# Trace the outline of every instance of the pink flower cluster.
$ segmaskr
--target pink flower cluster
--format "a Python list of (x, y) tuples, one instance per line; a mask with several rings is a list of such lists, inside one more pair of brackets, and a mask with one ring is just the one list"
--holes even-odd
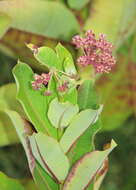
[[(34, 81), (32, 81), (32, 84), (31, 82), (33, 90), (39, 90), (43, 87), (48, 85), (48, 81), (49, 82), (51, 78), (51, 74), (49, 73), (47, 74), (45, 73), (40, 74), (42, 75), (34, 74)], [(59, 85), (57, 89), (58, 89), (58, 91), (62, 93), (67, 91), (68, 87), (68, 81), (63, 82), (61, 85)], [(49, 96), (53, 93), (49, 90), (46, 90), (44, 93), (45, 96)]]
[(79, 57), (77, 61), (78, 64), (82, 66), (93, 65), (94, 68), (96, 73), (108, 73), (115, 64), (116, 63), (115, 59), (112, 55), (112, 51), (113, 47), (111, 43), (106, 40), (105, 35), (101, 34), (100, 34), (98, 39), (96, 39), (96, 37), (92, 30), (86, 31), (85, 38), (80, 37), (79, 35), (75, 36), (72, 40), (74, 45), (76, 45), (77, 48), (82, 48), (84, 55)]
[(32, 87), (34, 90), (38, 90), (42, 88), (43, 85), (47, 85), (51, 77), (49, 72), (47, 75), (46, 73), (44, 73), (40, 75), (36, 74), (34, 75), (34, 79), (35, 79), (32, 83)]

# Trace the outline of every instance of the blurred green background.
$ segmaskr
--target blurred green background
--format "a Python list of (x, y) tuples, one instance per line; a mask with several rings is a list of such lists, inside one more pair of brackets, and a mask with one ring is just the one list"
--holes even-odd
[(112, 138), (118, 143), (118, 147), (113, 152), (110, 157), (110, 165), (108, 173), (100, 190), (136, 190), (136, 116), (136, 30), (136, 0), (0, 0), (0, 133), (0, 170), (10, 176), (18, 179), (26, 186), (28, 190), (36, 188), (31, 181), (31, 175), (30, 175), (24, 151), (20, 144), (10, 120), (1, 111), (6, 108), (18, 111), (19, 113), (23, 114), (22, 109), (15, 99), (16, 89), (12, 73), (13, 67), (19, 59), (31, 65), (36, 72), (40, 72), (42, 68), (38, 66), (31, 53), (25, 44), (32, 43), (38, 46), (46, 45), (52, 47), (59, 41), (65, 45), (71, 52), (76, 60), (78, 53), (71, 43), (71, 38), (76, 34), (81, 34), (91, 28), (96, 34), (103, 33), (107, 35), (108, 40), (114, 44), (114, 53), (117, 60), (117, 64), (111, 73), (101, 76), (97, 81), (97, 90), (100, 96), (100, 102), (104, 104), (104, 110), (102, 114), (102, 119), (103, 127), (95, 139), (96, 148), (100, 148)]

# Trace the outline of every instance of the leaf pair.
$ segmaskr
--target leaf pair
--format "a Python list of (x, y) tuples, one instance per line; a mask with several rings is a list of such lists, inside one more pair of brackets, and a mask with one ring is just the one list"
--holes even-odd
[(50, 120), (50, 121), (55, 128), (57, 128), (61, 129), (67, 127), (71, 120), (79, 111), (78, 105), (74, 105), (69, 102), (67, 102), (63, 103), (59, 102), (57, 98), (56, 98), (52, 100), (49, 106), (48, 113), (48, 117)]
[(73, 59), (69, 51), (63, 46), (59, 43), (55, 48), (56, 52), (52, 49), (48, 47), (42, 47), (38, 48), (31, 44), (26, 45), (34, 52), (34, 54), (35, 58), (43, 65), (47, 67), (49, 70), (52, 69), (56, 69), (60, 71), (64, 71), (68, 74), (72, 75), (76, 75), (77, 73), (73, 60)]

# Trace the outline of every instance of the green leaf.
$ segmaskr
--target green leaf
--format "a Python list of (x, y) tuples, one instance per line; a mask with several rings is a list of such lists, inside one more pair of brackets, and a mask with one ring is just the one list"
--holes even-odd
[[(91, 151), (94, 150), (94, 138), (96, 134), (100, 129), (101, 127), (101, 123), (99, 118), (98, 121), (87, 129), (84, 133), (85, 134), (81, 135), (68, 154), (69, 158), (70, 158), (71, 164), (72, 164), (80, 158), (86, 153)], [(78, 92), (78, 103), (80, 110), (89, 109), (96, 109), (98, 106), (98, 100), (96, 93), (94, 89), (94, 85), (92, 81), (90, 80), (85, 80), (83, 84), (79, 87)], [(87, 147), (85, 148), (84, 149), (84, 144)]]
[(43, 189), (46, 190), (59, 190), (58, 184), (56, 184), (54, 180), (44, 171), (46, 170), (43, 170), (38, 162), (36, 162), (36, 167), (35, 167), (33, 172), (34, 180), (37, 185), (38, 189), (43, 190)]
[(25, 128), (27, 128), (31, 127), (29, 123), (25, 120), (21, 118), (21, 117), (17, 112), (6, 109), (5, 108), (4, 113), (9, 117), (15, 128), (21, 142), (25, 150), (27, 157), (29, 165), (30, 170), (32, 171), (34, 166), (32, 163), (32, 159), (30, 153), (29, 144), (27, 138), (25, 134)]
[(49, 117), (50, 121), (54, 127), (58, 128), (62, 128), (67, 127), (70, 122), (74, 116), (78, 113), (79, 110), (78, 105), (72, 105), (71, 103), (67, 102), (63, 103), (59, 102), (57, 98), (53, 99), (49, 106), (48, 115), (48, 119)]
[(11, 19), (8, 15), (1, 13), (0, 14), (0, 38), (5, 34), (9, 27), (11, 23)]
[(53, 176), (57, 181), (62, 182), (66, 177), (68, 173), (69, 167), (69, 163), (68, 159), (65, 155), (61, 149), (61, 148), (58, 142), (54, 139), (53, 138), (46, 135), (42, 133), (38, 133), (34, 135), (36, 143), (37, 143), (37, 147), (39, 151), (39, 153), (44, 161), (44, 162), (46, 165), (48, 170)]
[(23, 146), (25, 150), (27, 157), (29, 165), (30, 170), (35, 181), (38, 186), (38, 189), (41, 190), (46, 189), (44, 190), (49, 190), (53, 189), (50, 187), (54, 186), (57, 190), (57, 185), (46, 172), (44, 169), (44, 172), (40, 165), (35, 159), (33, 156), (31, 147), (30, 142), (28, 138), (25, 133), (25, 129), (31, 127), (27, 121), (23, 120), (17, 112), (9, 110), (5, 110), (5, 113), (8, 115), (12, 122), (15, 128)]
[(90, 80), (85, 80), (81, 86), (79, 87), (78, 92), (78, 103), (80, 110), (88, 109), (89, 108), (96, 109), (98, 106), (98, 98), (96, 93), (94, 89), (94, 85), (92, 81)]
[(13, 179), (12, 179), (8, 177), (4, 174), (1, 172), (0, 173), (0, 189), (3, 190), (26, 190), (24, 188), (17, 180)]
[(81, 158), (73, 167), (69, 173), (69, 174), (66, 180), (62, 189), (63, 190), (76, 190), (74, 189), (82, 190), (87, 188), (87, 187), (93, 179), (94, 176), (99, 169), (102, 165), (104, 161), (112, 150), (117, 146), (115, 142), (112, 140), (110, 148), (107, 149), (103, 151), (96, 151), (88, 153)]
[(72, 88), (70, 88), (67, 93), (66, 92), (63, 96), (64, 101), (67, 102), (67, 101), (75, 105), (76, 103), (77, 105), (77, 98), (78, 96), (76, 87)]
[(68, 151), (68, 156), (70, 160), (71, 165), (72, 165), (84, 155), (88, 152), (93, 151), (95, 149), (94, 142), (94, 138), (96, 134), (101, 128), (101, 122), (98, 118), (98, 121), (96, 123), (89, 127), (88, 128), (84, 133), (84, 134), (81, 135), (77, 141), (73, 146), (70, 151), (69, 153)]
[(34, 157), (38, 164), (39, 163), (41, 167), (44, 171), (45, 171), (51, 176), (52, 176), (46, 168), (46, 165), (45, 165), (41, 156), (39, 153), (39, 149), (38, 149), (36, 141), (34, 137), (35, 136), (32, 136), (28, 137), (30, 142), (30, 146)]
[(99, 170), (98, 171), (95, 177), (94, 181), (94, 185), (93, 190), (99, 190), (100, 187), (102, 182), (103, 182), (103, 180), (108, 170), (108, 159), (106, 159)]
[(42, 48), (38, 48), (36, 53), (34, 53), (36, 59), (43, 65), (44, 65), (50, 69), (52, 68), (56, 68), (56, 69), (60, 70), (62, 69), (62, 65), (56, 54), (54, 50), (48, 47), (40, 47)]
[(68, 4), (70, 7), (70, 8), (78, 10), (82, 9), (89, 1), (90, 0), (68, 0)]
[(121, 45), (126, 38), (130, 35), (132, 34), (136, 27), (135, 16), (136, 18), (136, 13), (135, 8), (136, 10), (136, 5), (135, 0), (118, 0), (117, 4), (114, 0), (106, 0), (100, 1), (102, 0), (98, 0), (94, 1), (91, 7), (91, 10), (95, 10), (92, 15), (92, 11), (90, 11), (90, 16), (87, 21), (85, 25), (85, 30), (93, 29), (96, 34), (101, 33), (102, 33), (106, 34), (109, 40), (114, 43), (116, 48)]
[(52, 2), (40, 0), (39, 1), (35, 0), (12, 0), (12, 2), (9, 0), (3, 0), (5, 1), (0, 1), (0, 12), (3, 12), (12, 18), (12, 22), (11, 26), (12, 28), (16, 28), (20, 30), (37, 34), (54, 38), (58, 38), (64, 40), (70, 40), (75, 33), (79, 33), (80, 29), (79, 25), (75, 17), (62, 3), (56, 2)]
[(47, 91), (48, 89), (51, 93), (51, 95), (47, 97), (47, 105), (49, 105), (52, 100), (56, 97), (58, 96), (58, 94), (56, 84), (55, 78), (56, 77), (52, 76), (48, 84), (48, 86)]
[(36, 129), (37, 131), (41, 131), (51, 135), (52, 136), (56, 136), (56, 129), (51, 126), (47, 117), (46, 116), (48, 108), (47, 102), (47, 98), (49, 97), (43, 95), (40, 91), (36, 91), (32, 89), (31, 84), (32, 79), (33, 81), (33, 76), (34, 74), (30, 67), (26, 64), (19, 62), (15, 67), (13, 70), (13, 72), (17, 85), (18, 92), (17, 97), (20, 102), (22, 105), (29, 119), (32, 123)]
[(20, 142), (19, 141), (19, 140), (16, 133), (15, 128), (14, 130), (13, 125), (11, 121), (7, 115), (7, 114), (4, 113), (4, 111), (0, 110), (0, 134), (2, 134), (0, 140), (0, 146), (4, 146), (16, 143)]
[(3, 85), (0, 89), (0, 110), (2, 110), (6, 108), (9, 109), (16, 111), (23, 117), (26, 118), (26, 116), (23, 110), (23, 108), (19, 102), (17, 101), (16, 96), (17, 92), (16, 85), (15, 83), (8, 83), (10, 84)]
[(96, 119), (98, 119), (99, 111), (101, 110), (97, 110), (87, 109), (83, 111), (82, 111), (74, 117), (67, 129), (66, 129), (64, 134), (63, 135), (60, 141), (60, 144), (62, 148), (65, 153), (68, 152), (71, 147), (83, 133), (87, 130), (89, 126), (93, 124), (95, 121), (96, 123)]
[(64, 71), (70, 75), (76, 75), (77, 73), (74, 63), (71, 53), (63, 46), (59, 43), (56, 47), (56, 51), (62, 65), (64, 69)]

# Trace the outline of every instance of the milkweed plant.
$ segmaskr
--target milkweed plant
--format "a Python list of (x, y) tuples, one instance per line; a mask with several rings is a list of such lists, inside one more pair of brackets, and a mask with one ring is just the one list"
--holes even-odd
[(9, 116), (14, 124), (19, 137), (26, 153), (31, 173), (36, 184), (39, 190), (98, 190), (108, 169), (108, 154), (117, 146), (113, 139), (107, 144), (102, 151), (95, 150), (94, 141), (95, 134), (101, 129), (101, 114), (103, 107), (100, 103), (97, 93), (95, 91), (95, 81), (100, 74), (109, 73), (116, 62), (112, 52), (113, 47), (111, 43), (107, 41), (105, 35), (101, 34), (96, 38), (95, 34), (90, 30), (86, 32), (84, 37), (77, 36), (73, 37), (72, 42), (75, 48), (79, 49), (79, 56), (76, 62), (74, 61), (70, 52), (60, 43), (53, 49), (45, 46), (39, 48), (32, 44), (26, 44), (32, 51), (38, 62), (45, 68), (47, 72), (38, 73), (34, 73), (28, 64), (18, 61), (18, 64), (14, 67), (13, 72), (17, 86), (17, 98), (23, 107), (26, 115), (25, 119), (23, 118), (17, 113), (13, 111), (7, 111)]

